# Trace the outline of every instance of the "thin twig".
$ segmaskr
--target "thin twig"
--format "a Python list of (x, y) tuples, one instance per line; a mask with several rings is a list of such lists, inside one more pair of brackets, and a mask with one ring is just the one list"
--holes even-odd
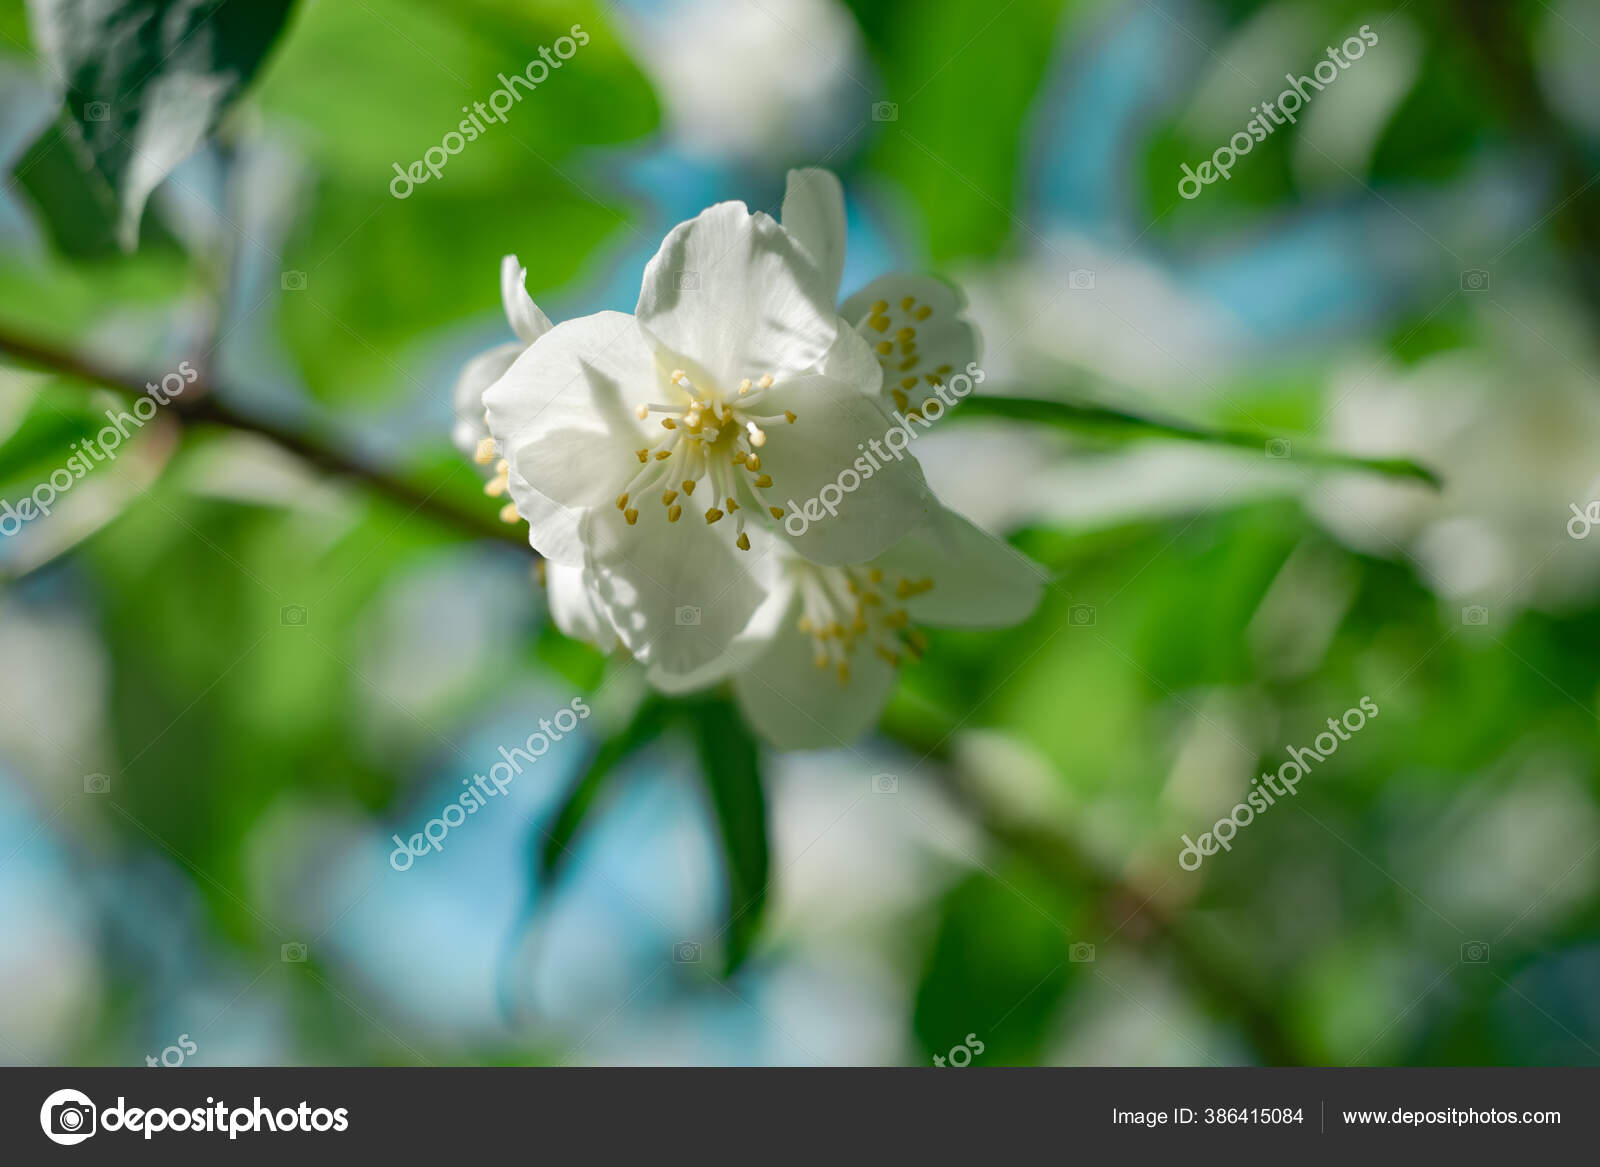
[[(460, 507), (400, 477), (356, 459), (313, 436), (248, 413), (229, 404), (209, 385), (197, 382), (169, 407), (183, 424), (199, 426), (212, 425), (265, 438), (309, 464), (335, 476), (354, 480), (403, 506), (474, 535), (514, 544), (533, 554), (521, 526), (499, 523), (489, 509), (480, 512)], [(115, 369), (70, 351), (0, 328), (0, 349), (25, 364), (100, 385), (131, 397), (143, 394), (148, 380)]]

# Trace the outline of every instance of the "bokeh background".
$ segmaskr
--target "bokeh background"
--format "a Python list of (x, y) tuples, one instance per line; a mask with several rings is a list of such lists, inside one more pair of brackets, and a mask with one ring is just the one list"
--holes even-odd
[[(1030, 551), (1057, 581), (1029, 624), (996, 634), (936, 633), (876, 733), (850, 750), (762, 757), (765, 835), (727, 839), (685, 735), (667, 731), (604, 777), (557, 872), (539, 865), (573, 784), (645, 698), (638, 671), (555, 634), (525, 553), (225, 426), (156, 423), (0, 550), (0, 1055), (6, 1063), (372, 1064), (917, 1064), (972, 1064), (1591, 1063), (1600, 1060), (1600, 543), (1568, 525), (1600, 492), (1600, 10), (1586, 0), (1072, 0), (641, 0), (616, 4), (473, 0), (303, 0), (218, 132), (154, 190), (137, 251), (116, 249), (95, 206), (73, 196), (73, 155), (50, 131), (62, 102), (21, 2), (0, 6), (0, 331), (139, 375), (197, 358), (220, 399), (491, 522), (495, 505), (449, 445), (449, 386), (464, 359), (511, 336), (499, 308), (498, 259), (519, 254), (535, 298), (555, 319), (634, 304), (640, 271), (667, 227), (726, 197), (775, 211), (789, 165), (828, 165), (844, 178), (851, 220), (845, 291), (891, 269), (934, 269), (962, 283), (985, 336), (986, 390), (1059, 397), (1263, 436), (1259, 449), (955, 416), (918, 444), (930, 478), (948, 503)], [(81, 378), (9, 358), (0, 370), (0, 499), (20, 499), (118, 399)], [(388, 855), (478, 772), (574, 696), (596, 710), (580, 731), (406, 872)], [(575, 22), (591, 43), (407, 200), (390, 197), (392, 175)], [(1364, 695), (1382, 712), (1198, 872), (1179, 868), (1179, 849)], [(1365, 24), (1380, 43), (1194, 201), (1175, 185), (1273, 95)], [(729, 849), (748, 855), (769, 851), (766, 899), (729, 932)], [(1445, 487), (1320, 464), (1311, 449), (1418, 458)], [(722, 953), (735, 933), (750, 951), (730, 976)]]

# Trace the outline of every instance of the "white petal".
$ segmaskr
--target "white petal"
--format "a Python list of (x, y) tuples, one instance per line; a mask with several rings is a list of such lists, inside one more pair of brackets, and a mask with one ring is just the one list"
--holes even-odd
[(960, 396), (970, 391), (980, 344), (976, 328), (963, 314), (965, 300), (956, 288), (930, 276), (900, 272), (879, 278), (845, 302), (839, 311), (872, 346), (883, 371), (883, 391), (899, 410), (914, 409), (958, 373), (969, 380)]
[(806, 558), (822, 564), (846, 564), (867, 561), (904, 537), (926, 517), (930, 503), (920, 467), (908, 450), (910, 442), (888, 434), (900, 428), (876, 402), (853, 387), (821, 376), (811, 376), (775, 386), (761, 406), (795, 413), (796, 423), (768, 425), (766, 445), (760, 451), (763, 472), (771, 475), (774, 484), (763, 493), (786, 511), (781, 528), (793, 547)]
[(483, 400), (486, 390), (503, 375), (525, 348), (522, 344), (513, 342), (494, 347), (468, 361), (458, 376), (452, 391), (452, 408), (455, 418), (451, 439), (458, 450), (470, 457), (474, 455), (482, 439), (489, 435)]
[(843, 189), (837, 177), (830, 171), (818, 168), (789, 170), (781, 213), (781, 223), (807, 253), (820, 272), (824, 284), (836, 297), (844, 262), (847, 230)]
[(749, 213), (743, 202), (720, 203), (672, 230), (646, 269), (636, 312), (639, 324), (676, 363), (709, 376), (724, 393), (744, 378), (756, 379), (815, 368), (831, 347), (838, 330), (833, 291), (792, 237), (767, 215)]
[(724, 535), (688, 513), (679, 523), (668, 523), (658, 506), (631, 526), (624, 525), (616, 511), (591, 513), (584, 522), (583, 535), (597, 603), (633, 655), (650, 666), (650, 678), (664, 689), (695, 683), (698, 673), (722, 659), (737, 636), (744, 630), (766, 594), (749, 552), (738, 551)]
[[(559, 324), (526, 351), (484, 395), (490, 431), (527, 488), (564, 507), (581, 508), (609, 505), (640, 466), (635, 451), (650, 441), (633, 411), (636, 405), (648, 399), (657, 375), (653, 355), (627, 314), (604, 312)], [(511, 493), (521, 511), (524, 502), (514, 476)], [(530, 511), (539, 505), (530, 498)]]
[(533, 488), (513, 465), (509, 471), (509, 492), (516, 505), (519, 517), (528, 524), (530, 545), (551, 563), (574, 567), (582, 566), (584, 560), (584, 550), (580, 535), (580, 522), (586, 511), (562, 506), (550, 500)]
[(545, 568), (549, 609), (552, 620), (565, 635), (591, 644), (605, 652), (611, 652), (619, 642), (616, 633), (595, 601), (589, 580), (582, 568), (547, 562)]
[(517, 337), (526, 345), (531, 345), (553, 327), (549, 318), (534, 302), (526, 290), (526, 270), (514, 255), (507, 255), (502, 260), (501, 279), (503, 304), (508, 321)]
[(747, 719), (760, 735), (780, 749), (835, 748), (853, 743), (875, 723), (892, 690), (896, 671), (864, 645), (850, 656), (849, 681), (841, 682), (834, 667), (817, 667), (812, 639), (798, 630), (798, 604), (791, 604), (767, 651), (733, 677), (734, 693)]
[(915, 623), (950, 626), (1001, 627), (1018, 623), (1030, 617), (1050, 579), (1046, 570), (998, 537), (985, 532), (955, 512), (939, 506), (927, 522), (875, 561), (890, 579), (933, 580), (933, 588), (904, 602)]

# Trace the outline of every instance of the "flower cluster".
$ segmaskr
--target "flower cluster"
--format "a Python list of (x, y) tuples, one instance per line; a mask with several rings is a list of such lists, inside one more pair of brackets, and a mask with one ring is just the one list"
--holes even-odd
[(738, 202), (719, 203), (672, 230), (646, 269), (635, 313), (602, 312), (553, 325), (525, 292), (525, 270), (509, 255), (502, 267), (502, 293), (516, 340), (470, 361), (455, 386), (456, 443), (495, 472), (485, 491), (509, 498), (501, 517), (529, 522), (531, 545), (545, 557), (551, 615), (562, 631), (608, 650), (620, 645), (646, 666), (651, 684), (679, 693), (729, 680), (751, 725), (780, 748), (840, 745), (868, 729), (887, 700), (899, 665), (926, 648), (920, 625), (1002, 626), (1024, 619), (1039, 601), (1042, 572), (1024, 557), (937, 503), (914, 457), (883, 463), (861, 482), (846, 513), (793, 530), (780, 500), (815, 496), (876, 439), (976, 357), (977, 337), (952, 287), (920, 275), (887, 275), (838, 305), (845, 238), (843, 189), (827, 170), (791, 171), (779, 222)]

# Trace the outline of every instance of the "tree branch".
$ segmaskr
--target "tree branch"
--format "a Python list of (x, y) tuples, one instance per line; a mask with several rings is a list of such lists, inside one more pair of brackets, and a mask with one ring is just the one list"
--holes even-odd
[[(340, 451), (335, 444), (237, 409), (219, 397), (214, 387), (199, 381), (167, 408), (185, 425), (211, 425), (262, 437), (324, 472), (356, 482), (414, 512), (425, 514), (466, 534), (511, 543), (534, 555), (520, 524), (501, 524), (487, 508), (482, 512), (464, 508), (437, 497), (437, 489), (425, 491), (404, 478), (365, 463)], [(0, 352), (8, 353), (24, 364), (102, 386), (131, 397), (143, 395), (148, 380), (111, 368), (67, 350), (0, 328)]]

